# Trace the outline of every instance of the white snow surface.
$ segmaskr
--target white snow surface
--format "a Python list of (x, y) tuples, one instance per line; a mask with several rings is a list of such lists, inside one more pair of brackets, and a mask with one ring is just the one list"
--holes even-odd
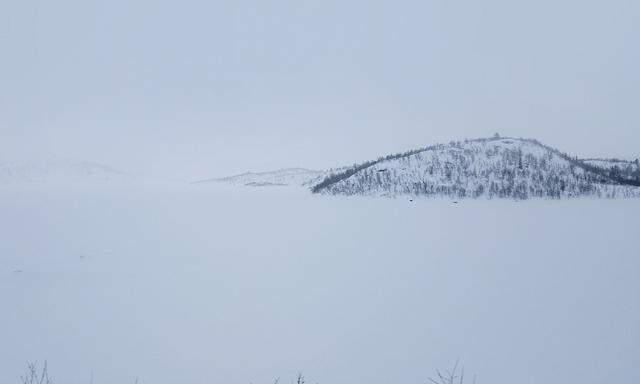
[(320, 181), (329, 174), (330, 171), (325, 171), (313, 170), (302, 168), (287, 168), (274, 171), (258, 172), (247, 172), (242, 174), (220, 178), (208, 179), (194, 182), (197, 184), (213, 182), (226, 183), (233, 185), (252, 186), (310, 186)]
[(385, 199), (314, 195), (298, 188), (250, 189), (215, 183), (201, 185), (61, 187), (12, 186), (0, 190), (0, 383), (18, 383), (27, 361), (47, 359), (56, 383), (116, 383), (191, 384), (218, 383), (271, 383), (277, 376), (286, 383), (300, 370), (311, 383), (425, 383), (435, 370), (449, 367), (459, 357), (469, 378), (477, 373), (478, 383), (507, 384), (640, 383), (640, 233), (638, 200), (462, 200), (458, 205), (444, 199)]

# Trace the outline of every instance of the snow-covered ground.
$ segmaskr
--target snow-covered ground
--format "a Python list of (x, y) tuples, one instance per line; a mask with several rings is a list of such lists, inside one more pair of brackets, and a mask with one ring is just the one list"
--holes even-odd
[(47, 359), (56, 384), (116, 383), (133, 383), (135, 377), (148, 384), (271, 383), (276, 376), (285, 384), (300, 370), (310, 382), (324, 384), (369, 383), (422, 383), (438, 368), (448, 368), (458, 357), (465, 363), (467, 376), (478, 375), (478, 383), (505, 384), (640, 383), (640, 202), (636, 200), (464, 200), (458, 204), (446, 199), (424, 200), (361, 198), (315, 195), (298, 188), (250, 189), (218, 184), (80, 187), (1, 186), (0, 200), (0, 383), (18, 383), (26, 361)]

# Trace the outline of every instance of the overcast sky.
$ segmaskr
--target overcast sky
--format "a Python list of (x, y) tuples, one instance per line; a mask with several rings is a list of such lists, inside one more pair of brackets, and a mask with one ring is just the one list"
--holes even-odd
[(127, 170), (196, 178), (291, 166), (319, 168), (343, 165), (437, 142), (485, 136), (498, 132), (504, 135), (534, 137), (560, 149), (583, 156), (640, 156), (640, 4), (637, 0), (437, 1), (343, 1), (80, 0), (0, 0), (0, 162), (58, 157), (99, 161)]

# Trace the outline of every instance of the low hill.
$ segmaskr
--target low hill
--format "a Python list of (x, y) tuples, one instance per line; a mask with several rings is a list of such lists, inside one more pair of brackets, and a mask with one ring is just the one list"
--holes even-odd
[(410, 195), (445, 196), (456, 198), (476, 198), (480, 197), (524, 199), (535, 197), (553, 198), (587, 196), (606, 197), (640, 197), (640, 181), (609, 172), (607, 169), (573, 158), (562, 152), (532, 139), (494, 137), (439, 144), (399, 154), (391, 155), (351, 167), (332, 174), (311, 188), (313, 192), (327, 194), (387, 196)]

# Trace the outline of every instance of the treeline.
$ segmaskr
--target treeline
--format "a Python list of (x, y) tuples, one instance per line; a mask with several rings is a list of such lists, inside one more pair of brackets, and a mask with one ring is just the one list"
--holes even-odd
[[(607, 159), (591, 158), (581, 160), (589, 166), (596, 168), (598, 171), (606, 173), (611, 178), (615, 180), (622, 180), (622, 182), (632, 183), (634, 185), (638, 185), (640, 182), (640, 160), (638, 159), (631, 161), (616, 159)], [(593, 164), (592, 163), (597, 162), (602, 163), (599, 165)]]
[(385, 161), (392, 160), (414, 155), (421, 152), (440, 148), (444, 148), (444, 144), (437, 144), (432, 146), (424, 147), (419, 149), (406, 151), (406, 152), (388, 155), (384, 157), (379, 157), (378, 159), (354, 165), (343, 170), (341, 172), (333, 173), (328, 176), (322, 181), (311, 188), (312, 192), (317, 193), (331, 185), (346, 179), (355, 174), (365, 169)]

